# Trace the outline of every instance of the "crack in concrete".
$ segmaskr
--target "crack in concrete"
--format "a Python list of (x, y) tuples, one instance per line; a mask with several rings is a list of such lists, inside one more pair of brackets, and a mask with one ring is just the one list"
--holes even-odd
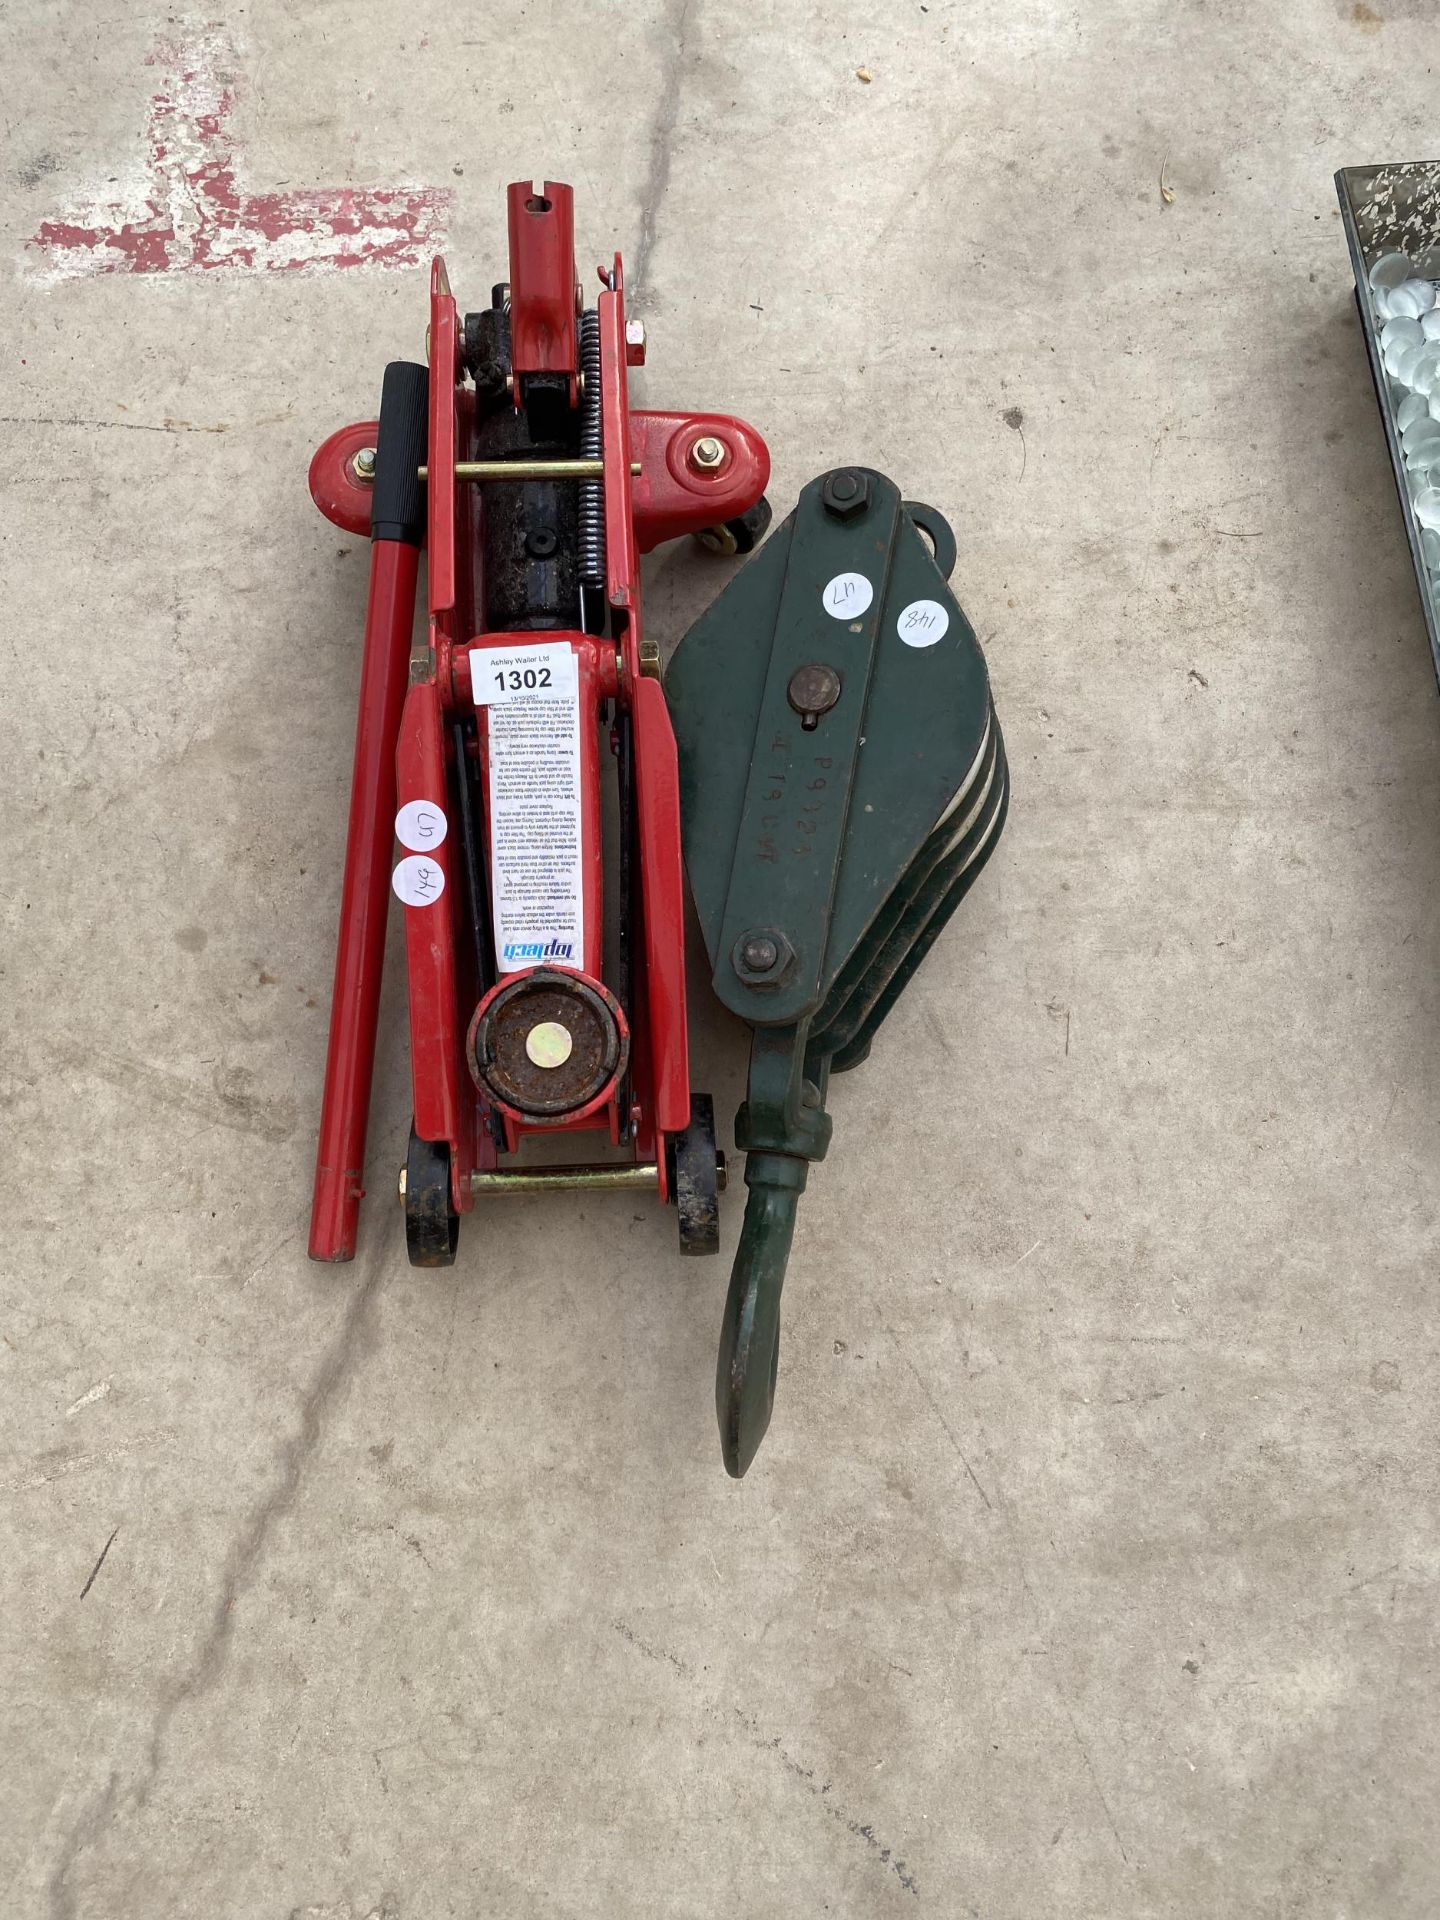
[[(767, 1734), (756, 1717), (731, 1701), (730, 1713), (741, 1723), (756, 1749), (775, 1755), (784, 1769), (818, 1802), (826, 1814), (869, 1849), (879, 1865), (895, 1875), (904, 1891), (920, 1899), (918, 1878), (894, 1849), (877, 1835), (873, 1822), (856, 1817), (834, 1794), (831, 1780), (818, 1778), (815, 1767), (805, 1765), (788, 1750), (780, 1736)], [(628, 1646), (648, 1661), (670, 1668), (693, 1687), (699, 1678), (693, 1664), (661, 1643), (657, 1645), (639, 1636), (624, 1619), (613, 1617), (609, 1624)], [(701, 1682), (693, 1697), (700, 1710), (719, 1725), (724, 1723), (724, 1702)]]
[(637, 303), (648, 290), (647, 279), (655, 242), (658, 213), (669, 186), (673, 144), (677, 125), (690, 32), (700, 13), (699, 0), (672, 0), (662, 25), (671, 46), (662, 70), (660, 95), (651, 136), (649, 163), (639, 211), (639, 237), (627, 289)]
[(69, 1874), (77, 1859), (97, 1838), (112, 1816), (119, 1788), (119, 1770), (111, 1770), (105, 1790), (99, 1798), (74, 1824), (61, 1848), (48, 1883), (49, 1904), (52, 1920), (73, 1920), (77, 1910), (75, 1894), (68, 1884)]
[(185, 1670), (164, 1692), (150, 1732), (138, 1778), (121, 1793), (120, 1772), (114, 1769), (102, 1794), (78, 1817), (62, 1845), (48, 1884), (52, 1920), (74, 1920), (77, 1899), (68, 1881), (76, 1864), (120, 1811), (143, 1811), (163, 1768), (168, 1734), (176, 1713), (214, 1688), (224, 1673), (234, 1631), (236, 1605), (255, 1580), (278, 1522), (294, 1507), (307, 1469), (318, 1448), (326, 1415), (366, 1349), (369, 1319), (391, 1254), (393, 1227), (371, 1243), (369, 1269), (349, 1304), (338, 1332), (332, 1337), (300, 1401), (298, 1429), (281, 1447), (278, 1473), (272, 1488), (241, 1522), (227, 1554), (221, 1587), (206, 1633)]

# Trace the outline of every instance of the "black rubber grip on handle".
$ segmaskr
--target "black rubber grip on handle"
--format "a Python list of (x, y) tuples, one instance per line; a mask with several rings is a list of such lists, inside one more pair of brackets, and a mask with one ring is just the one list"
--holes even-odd
[(417, 472), (427, 462), (429, 369), (423, 364), (398, 361), (387, 365), (383, 381), (371, 511), (371, 537), (423, 546), (426, 529), (426, 489)]

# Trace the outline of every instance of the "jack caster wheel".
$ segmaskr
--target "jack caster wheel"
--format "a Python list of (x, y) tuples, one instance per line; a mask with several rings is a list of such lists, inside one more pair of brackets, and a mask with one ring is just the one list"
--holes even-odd
[(420, 1140), (412, 1122), (403, 1189), (407, 1249), (410, 1263), (418, 1267), (442, 1267), (454, 1263), (458, 1241), (459, 1219), (451, 1204), (450, 1157), (448, 1144)]
[(690, 1123), (685, 1132), (672, 1136), (667, 1144), (670, 1167), (670, 1194), (678, 1210), (680, 1252), (686, 1256), (711, 1255), (719, 1252), (719, 1222), (718, 1195), (724, 1184), (724, 1158), (716, 1149), (713, 1099), (707, 1094), (693, 1094)]
[(772, 508), (767, 498), (763, 495), (744, 515), (717, 526), (705, 529), (695, 535), (696, 540), (706, 551), (726, 557), (749, 554), (761, 542), (770, 526), (773, 516)]

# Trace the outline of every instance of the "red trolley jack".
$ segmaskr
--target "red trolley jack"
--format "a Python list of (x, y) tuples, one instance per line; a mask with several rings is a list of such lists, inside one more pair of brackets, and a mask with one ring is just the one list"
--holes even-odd
[[(459, 316), (440, 260), (432, 268), (429, 364), (387, 368), (379, 419), (340, 430), (314, 456), (310, 491), (331, 521), (373, 541), (338, 952), (310, 1240), (312, 1258), (345, 1261), (355, 1250), (389, 890), (405, 905), (414, 1120), (401, 1185), (410, 1260), (429, 1267), (454, 1260), (460, 1220), (482, 1194), (558, 1187), (647, 1188), (677, 1207), (682, 1252), (716, 1252), (723, 1171), (710, 1100), (689, 1087), (681, 850), (718, 1000), (753, 1029), (748, 1092), (735, 1123), (748, 1196), (721, 1326), (715, 1400), (726, 1469), (743, 1475), (768, 1429), (776, 1386), (782, 1288), (808, 1168), (828, 1151), (830, 1082), (866, 1060), (878, 1031), (995, 850), (1009, 809), (1008, 765), (981, 647), (949, 585), (958, 545), (944, 516), (866, 466), (823, 473), (673, 651), (662, 689), (658, 650), (642, 629), (637, 555), (688, 531), (719, 552), (749, 552), (768, 528), (768, 451), (756, 432), (732, 416), (630, 410), (626, 370), (644, 357), (643, 331), (627, 318), (618, 256), (588, 310), (574, 271), (571, 189), (509, 187), (510, 274), (483, 311)], [(429, 641), (411, 661), (420, 547), (428, 549)]]
[[(638, 555), (688, 532), (719, 552), (748, 551), (767, 525), (768, 449), (753, 428), (728, 415), (630, 410), (626, 369), (644, 361), (644, 329), (626, 318), (621, 258), (602, 270), (593, 308), (575, 274), (571, 188), (509, 186), (509, 275), (484, 310), (460, 315), (440, 258), (431, 272), (428, 366), (397, 361), (386, 368), (379, 419), (343, 427), (318, 449), (309, 473), (315, 503), (336, 526), (371, 538), (371, 564), (335, 979), (309, 1246), (313, 1260), (348, 1261), (355, 1251), (390, 890), (404, 905), (414, 1118), (401, 1184), (409, 1259), (425, 1267), (454, 1261), (460, 1220), (491, 1190), (642, 1187), (677, 1205), (682, 1252), (715, 1252), (723, 1170), (709, 1097), (692, 1093), (688, 1068), (680, 807), (676, 743), (640, 603)], [(420, 549), (428, 559), (428, 640), (411, 661)], [(540, 1165), (521, 1150), (537, 1134), (551, 1141)]]

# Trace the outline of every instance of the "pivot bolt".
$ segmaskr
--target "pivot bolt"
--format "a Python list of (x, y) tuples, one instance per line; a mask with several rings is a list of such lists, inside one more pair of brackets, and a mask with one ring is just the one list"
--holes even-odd
[(689, 464), (698, 471), (714, 471), (722, 465), (726, 451), (724, 443), (716, 437), (707, 435), (697, 439), (690, 448)]
[(827, 512), (840, 519), (849, 519), (863, 510), (868, 504), (870, 491), (868, 478), (863, 473), (848, 469), (839, 469), (826, 478), (822, 490), (822, 504)]
[(351, 467), (354, 478), (358, 481), (365, 484), (373, 483), (376, 469), (376, 448), (367, 446), (359, 448), (352, 458)]
[(643, 322), (637, 319), (626, 320), (625, 332), (626, 363), (631, 366), (644, 365), (646, 352), (646, 330)]
[(746, 931), (736, 942), (731, 957), (734, 970), (741, 980), (752, 986), (767, 988), (778, 985), (795, 959), (794, 949), (784, 933), (774, 928), (757, 928)]

